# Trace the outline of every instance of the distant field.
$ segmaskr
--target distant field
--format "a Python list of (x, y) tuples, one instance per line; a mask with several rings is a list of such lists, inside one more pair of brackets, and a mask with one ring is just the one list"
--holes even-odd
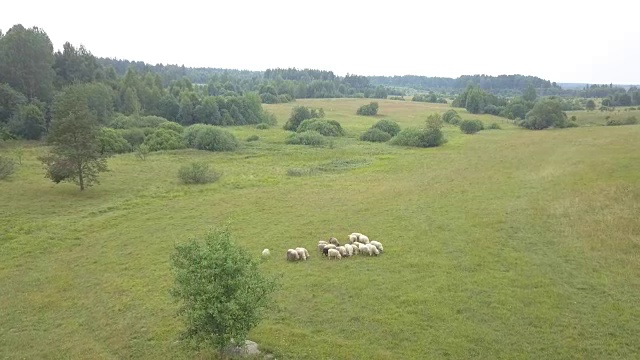
[(627, 110), (630, 108), (616, 107), (614, 111), (601, 111), (597, 110), (591, 111), (567, 111), (567, 117), (576, 116), (578, 124), (582, 126), (598, 126), (605, 125), (609, 116), (611, 119), (622, 120), (634, 115), (640, 121), (640, 110)]
[[(380, 115), (375, 118), (355, 116), (355, 110), (370, 99), (343, 99), (335, 100), (305, 100), (265, 107), (277, 115), (280, 126), (266, 131), (244, 126), (231, 129), (241, 139), (257, 133), (261, 140), (244, 144), (237, 153), (220, 154), (190, 150), (154, 153), (144, 162), (127, 153), (109, 160), (110, 171), (101, 177), (102, 184), (80, 193), (74, 185), (47, 183), (36, 157), (44, 148), (27, 143), (22, 166), (10, 180), (0, 185), (0, 359), (72, 358), (109, 359), (131, 358), (164, 359), (211, 358), (211, 352), (187, 350), (177, 338), (181, 328), (168, 292), (172, 282), (168, 259), (175, 245), (231, 218), (235, 240), (257, 257), (266, 246), (274, 256), (260, 267), (281, 282), (273, 311), (248, 337), (281, 359), (438, 359), (442, 358), (521, 359), (634, 359), (640, 355), (640, 151), (640, 126), (584, 127), (559, 130), (530, 131), (517, 128), (499, 118), (462, 113), (462, 117), (498, 123), (504, 128), (465, 136), (455, 127), (444, 128), (449, 143), (434, 149), (408, 149), (356, 141), (357, 136), (380, 118), (390, 118), (405, 126), (421, 126), (429, 113), (449, 110), (448, 105), (380, 100)], [(335, 141), (333, 148), (309, 148), (282, 144), (287, 134), (281, 129), (293, 105), (323, 106), (329, 119), (340, 120), (348, 135)], [(314, 244), (333, 235), (341, 240), (356, 230), (385, 244), (385, 253), (377, 258), (360, 257), (331, 262), (317, 255)], [(219, 182), (202, 186), (184, 186), (177, 183), (176, 173), (181, 164), (195, 159), (206, 161), (224, 174)], [(283, 259), (287, 247), (306, 246), (313, 256), (305, 263), (288, 263)], [(328, 168), (311, 176), (288, 177), (287, 168)], [(579, 122), (589, 124), (587, 117), (601, 112), (576, 112)], [(0, 147), (0, 154), (10, 155), (19, 142)]]

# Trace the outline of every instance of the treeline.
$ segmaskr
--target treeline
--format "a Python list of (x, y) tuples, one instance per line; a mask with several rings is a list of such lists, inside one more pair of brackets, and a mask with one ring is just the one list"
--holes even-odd
[(579, 95), (586, 98), (603, 98), (602, 103), (603, 106), (631, 106), (640, 105), (640, 90), (636, 86), (632, 86), (627, 90), (621, 87), (616, 87), (611, 84), (607, 85), (606, 84), (600, 85), (595, 84), (593, 85), (587, 85), (583, 90), (579, 92)]
[(215, 125), (236, 125), (255, 124), (263, 122), (273, 123), (275, 118), (263, 111), (260, 97), (255, 93), (241, 91), (242, 82), (252, 80), (233, 76), (226, 73), (212, 75), (207, 86), (195, 84), (185, 76), (171, 81), (168, 77), (175, 67), (162, 67), (168, 72), (156, 72), (149, 69), (137, 70), (137, 66), (131, 66), (121, 77), (113, 66), (106, 66), (82, 46), (77, 48), (67, 42), (61, 51), (54, 52), (52, 43), (44, 31), (36, 27), (27, 29), (21, 25), (15, 25), (4, 34), (0, 32), (0, 137), (15, 137), (38, 140), (48, 132), (52, 117), (59, 100), (59, 94), (72, 92), (82, 94), (82, 99), (97, 122), (103, 126), (108, 126), (120, 114), (137, 118), (145, 116), (156, 116), (185, 125), (200, 123)]
[(542, 89), (548, 93), (561, 91), (561, 89), (556, 83), (533, 76), (515, 75), (502, 75), (498, 76), (480, 75), (464, 75), (457, 78), (436, 77), (432, 77), (409, 75), (403, 76), (375, 76), (369, 77), (371, 84), (394, 87), (405, 87), (423, 90), (429, 90), (452, 91), (465, 89), (469, 84), (473, 84), (486, 91), (494, 93), (502, 93), (507, 94), (520, 92), (526, 89), (530, 85), (538, 89)]

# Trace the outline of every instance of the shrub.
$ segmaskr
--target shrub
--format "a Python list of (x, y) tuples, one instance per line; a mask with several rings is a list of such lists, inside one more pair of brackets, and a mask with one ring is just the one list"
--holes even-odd
[(388, 99), (392, 100), (405, 101), (404, 97), (398, 96), (392, 96)]
[(528, 112), (525, 117), (525, 120), (520, 122), (519, 125), (528, 129), (539, 130), (553, 126), (557, 128), (561, 128), (566, 127), (567, 117), (566, 113), (562, 109), (561, 104), (557, 100), (545, 98), (535, 103), (533, 109)]
[(396, 135), (401, 131), (400, 127), (395, 121), (387, 119), (382, 119), (372, 126), (372, 129), (377, 129), (382, 131), (388, 134), (392, 137)]
[(484, 113), (487, 114), (497, 115), (504, 109), (502, 108), (492, 104), (487, 104), (484, 109)]
[(133, 127), (138, 127), (142, 128), (147, 127), (156, 128), (160, 126), (162, 124), (170, 121), (165, 118), (157, 116), (153, 116), (152, 115), (148, 116), (144, 116), (139, 118), (134, 121), (135, 126)]
[(314, 118), (316, 119), (309, 119), (305, 120), (298, 126), (297, 131), (299, 133), (307, 131), (316, 131), (324, 136), (344, 136), (344, 131), (339, 122), (333, 120), (329, 120)]
[(130, 144), (131, 148), (135, 148), (142, 144), (145, 139), (145, 135), (142, 129), (136, 128), (131, 129), (123, 129), (118, 131), (119, 134)]
[(261, 124), (256, 125), (256, 129), (262, 130), (267, 129), (271, 128), (270, 127), (268, 124), (264, 123), (259, 123)]
[(633, 125), (638, 124), (638, 120), (635, 116), (631, 116), (624, 119), (611, 119), (608, 117), (606, 124), (608, 126), (616, 126), (629, 125)]
[(149, 149), (151, 151), (170, 150), (181, 149), (185, 147), (181, 135), (173, 131), (165, 129), (157, 129), (145, 139), (144, 143)]
[(133, 118), (122, 114), (116, 114), (111, 121), (108, 126), (111, 128), (116, 129), (127, 129), (135, 127), (134, 120)]
[(254, 134), (254, 135), (249, 136), (246, 140), (247, 142), (251, 142), (259, 140), (259, 136)]
[(371, 102), (370, 104), (361, 106), (357, 111), (357, 115), (372, 116), (377, 114), (379, 106), (377, 102)]
[(569, 121), (567, 124), (567, 126), (568, 128), (579, 127), (579, 124), (577, 122), (573, 121)]
[(137, 158), (144, 161), (147, 157), (150, 151), (149, 147), (147, 145), (143, 144), (140, 145), (140, 146), (136, 148), (136, 150), (135, 154)]
[(257, 125), (261, 125), (265, 124), (270, 126), (274, 126), (277, 125), (277, 119), (275, 115), (271, 113), (264, 111), (263, 111), (260, 118), (261, 123)]
[(100, 154), (118, 154), (128, 152), (132, 149), (131, 145), (127, 141), (120, 133), (113, 129), (109, 128), (101, 128), (98, 137), (100, 144)]
[(488, 129), (497, 130), (501, 129), (501, 126), (498, 124), (494, 122), (495, 123), (490, 124), (487, 128)]
[(446, 143), (444, 136), (439, 128), (428, 129), (410, 128), (405, 128), (401, 132), (389, 142), (393, 145), (419, 147), (436, 147)]
[(293, 131), (297, 131), (298, 127), (304, 120), (316, 118), (320, 118), (324, 117), (324, 111), (322, 108), (318, 109), (309, 108), (305, 106), (297, 106), (292, 109), (291, 115), (284, 127), (285, 130)]
[(306, 132), (291, 134), (285, 141), (286, 144), (297, 145), (322, 146), (327, 143), (327, 139), (316, 131), (304, 131)]
[(13, 159), (6, 157), (0, 156), (0, 180), (6, 179), (9, 176), (14, 173), (15, 169), (15, 163)]
[(192, 162), (194, 163), (182, 165), (178, 172), (178, 176), (182, 183), (187, 184), (202, 184), (215, 182), (219, 179), (220, 175), (214, 171), (209, 168), (209, 165), (203, 162)]
[(175, 122), (168, 121), (163, 123), (162, 123), (157, 127), (160, 129), (165, 129), (173, 131), (178, 133), (181, 134), (184, 130), (183, 126)]
[(210, 125), (205, 125), (198, 130), (192, 147), (200, 150), (215, 151), (235, 151), (239, 145), (238, 141), (235, 136), (226, 130)]
[(184, 142), (186, 146), (191, 148), (195, 148), (195, 140), (197, 135), (199, 131), (206, 127), (211, 125), (199, 124), (196, 124), (189, 126), (184, 129), (182, 135)]
[(185, 244), (177, 245), (171, 257), (171, 266), (175, 281), (170, 293), (179, 304), (178, 314), (184, 319), (185, 335), (198, 343), (213, 344), (220, 353), (233, 341), (244, 345), (248, 332), (259, 323), (263, 315), (263, 311), (271, 302), (271, 295), (276, 289), (276, 281), (261, 274), (257, 264), (246, 251), (234, 244), (227, 226), (208, 233), (202, 243), (193, 239)]
[(463, 120), (460, 124), (460, 128), (463, 133), (468, 134), (474, 134), (484, 129), (483, 124), (480, 120)]
[(451, 121), (452, 118), (456, 117), (460, 118), (459, 117), (458, 113), (454, 110), (451, 109), (451, 110), (446, 111), (442, 116), (442, 120), (446, 123), (456, 125), (458, 124), (453, 124)]
[(389, 141), (392, 137), (390, 134), (377, 128), (369, 128), (365, 133), (361, 134), (360, 139), (361, 141), (378, 142), (385, 142)]

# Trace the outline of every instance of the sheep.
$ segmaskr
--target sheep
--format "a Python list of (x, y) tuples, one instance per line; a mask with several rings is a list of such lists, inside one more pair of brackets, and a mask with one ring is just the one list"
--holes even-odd
[(328, 255), (329, 259), (335, 258), (339, 260), (340, 260), (342, 256), (341, 255), (339, 251), (335, 249), (329, 249), (328, 251)]
[(329, 240), (329, 243), (337, 246), (340, 246), (340, 244), (336, 238), (335, 237), (331, 237)]
[(337, 247), (337, 246), (333, 244), (329, 244), (325, 246), (325, 248), (334, 249), (338, 248)]
[(370, 244), (375, 246), (380, 252), (383, 252), (383, 247), (381, 243), (377, 241), (373, 240), (370, 243)]
[(347, 252), (347, 255), (345, 256), (352, 256), (354, 253), (354, 247), (350, 244), (345, 244), (344, 246)]
[(360, 247), (359, 246), (361, 243), (357, 241), (356, 241), (352, 243), (352, 246), (356, 247)]
[(265, 248), (262, 252), (262, 258), (266, 258), (270, 257), (270, 253), (269, 249), (267, 249)]
[(323, 255), (328, 256), (328, 251), (331, 249), (327, 247), (324, 247), (322, 251), (323, 253)]
[(326, 244), (324, 245), (328, 244), (328, 242), (323, 240), (318, 241), (318, 244)]
[(358, 238), (355, 234), (351, 234), (348, 236), (348, 240), (350, 244), (354, 244), (352, 243), (357, 242)]
[(359, 244), (359, 251), (362, 255), (366, 254), (370, 254), (368, 246), (364, 244)]
[(324, 248), (329, 244), (318, 244), (318, 251), (323, 252)]
[(362, 243), (367, 244), (370, 242), (368, 237), (365, 235), (360, 235), (358, 241)]
[(339, 251), (341, 256), (348, 256), (347, 253), (347, 251), (345, 247), (344, 246), (340, 246), (335, 249)]
[(370, 253), (370, 257), (372, 254), (377, 256), (378, 255), (380, 254), (379, 250), (373, 245), (371, 244), (367, 244), (368, 249), (369, 247)]
[(295, 261), (299, 260), (299, 255), (297, 251), (293, 249), (289, 249), (287, 250), (287, 254), (286, 256), (288, 261)]
[(353, 250), (353, 254), (356, 255), (358, 255), (360, 252), (359, 247), (355, 245), (352, 245)]
[(305, 248), (301, 248), (299, 247), (294, 250), (299, 254), (299, 258), (302, 260), (307, 260), (308, 256), (308, 252)]

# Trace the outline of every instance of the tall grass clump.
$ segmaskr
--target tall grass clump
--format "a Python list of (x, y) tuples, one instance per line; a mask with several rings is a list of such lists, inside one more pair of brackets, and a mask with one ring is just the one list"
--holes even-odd
[(210, 169), (209, 165), (203, 162), (192, 162), (194, 163), (184, 165), (180, 167), (178, 173), (178, 177), (182, 183), (187, 184), (202, 184), (211, 183), (216, 181), (220, 178), (220, 174)]
[(306, 132), (291, 134), (285, 141), (286, 144), (295, 145), (322, 146), (327, 144), (327, 139), (323, 135), (316, 131), (304, 131)]
[(13, 159), (6, 157), (0, 156), (0, 180), (6, 179), (8, 177), (15, 172), (15, 162)]

